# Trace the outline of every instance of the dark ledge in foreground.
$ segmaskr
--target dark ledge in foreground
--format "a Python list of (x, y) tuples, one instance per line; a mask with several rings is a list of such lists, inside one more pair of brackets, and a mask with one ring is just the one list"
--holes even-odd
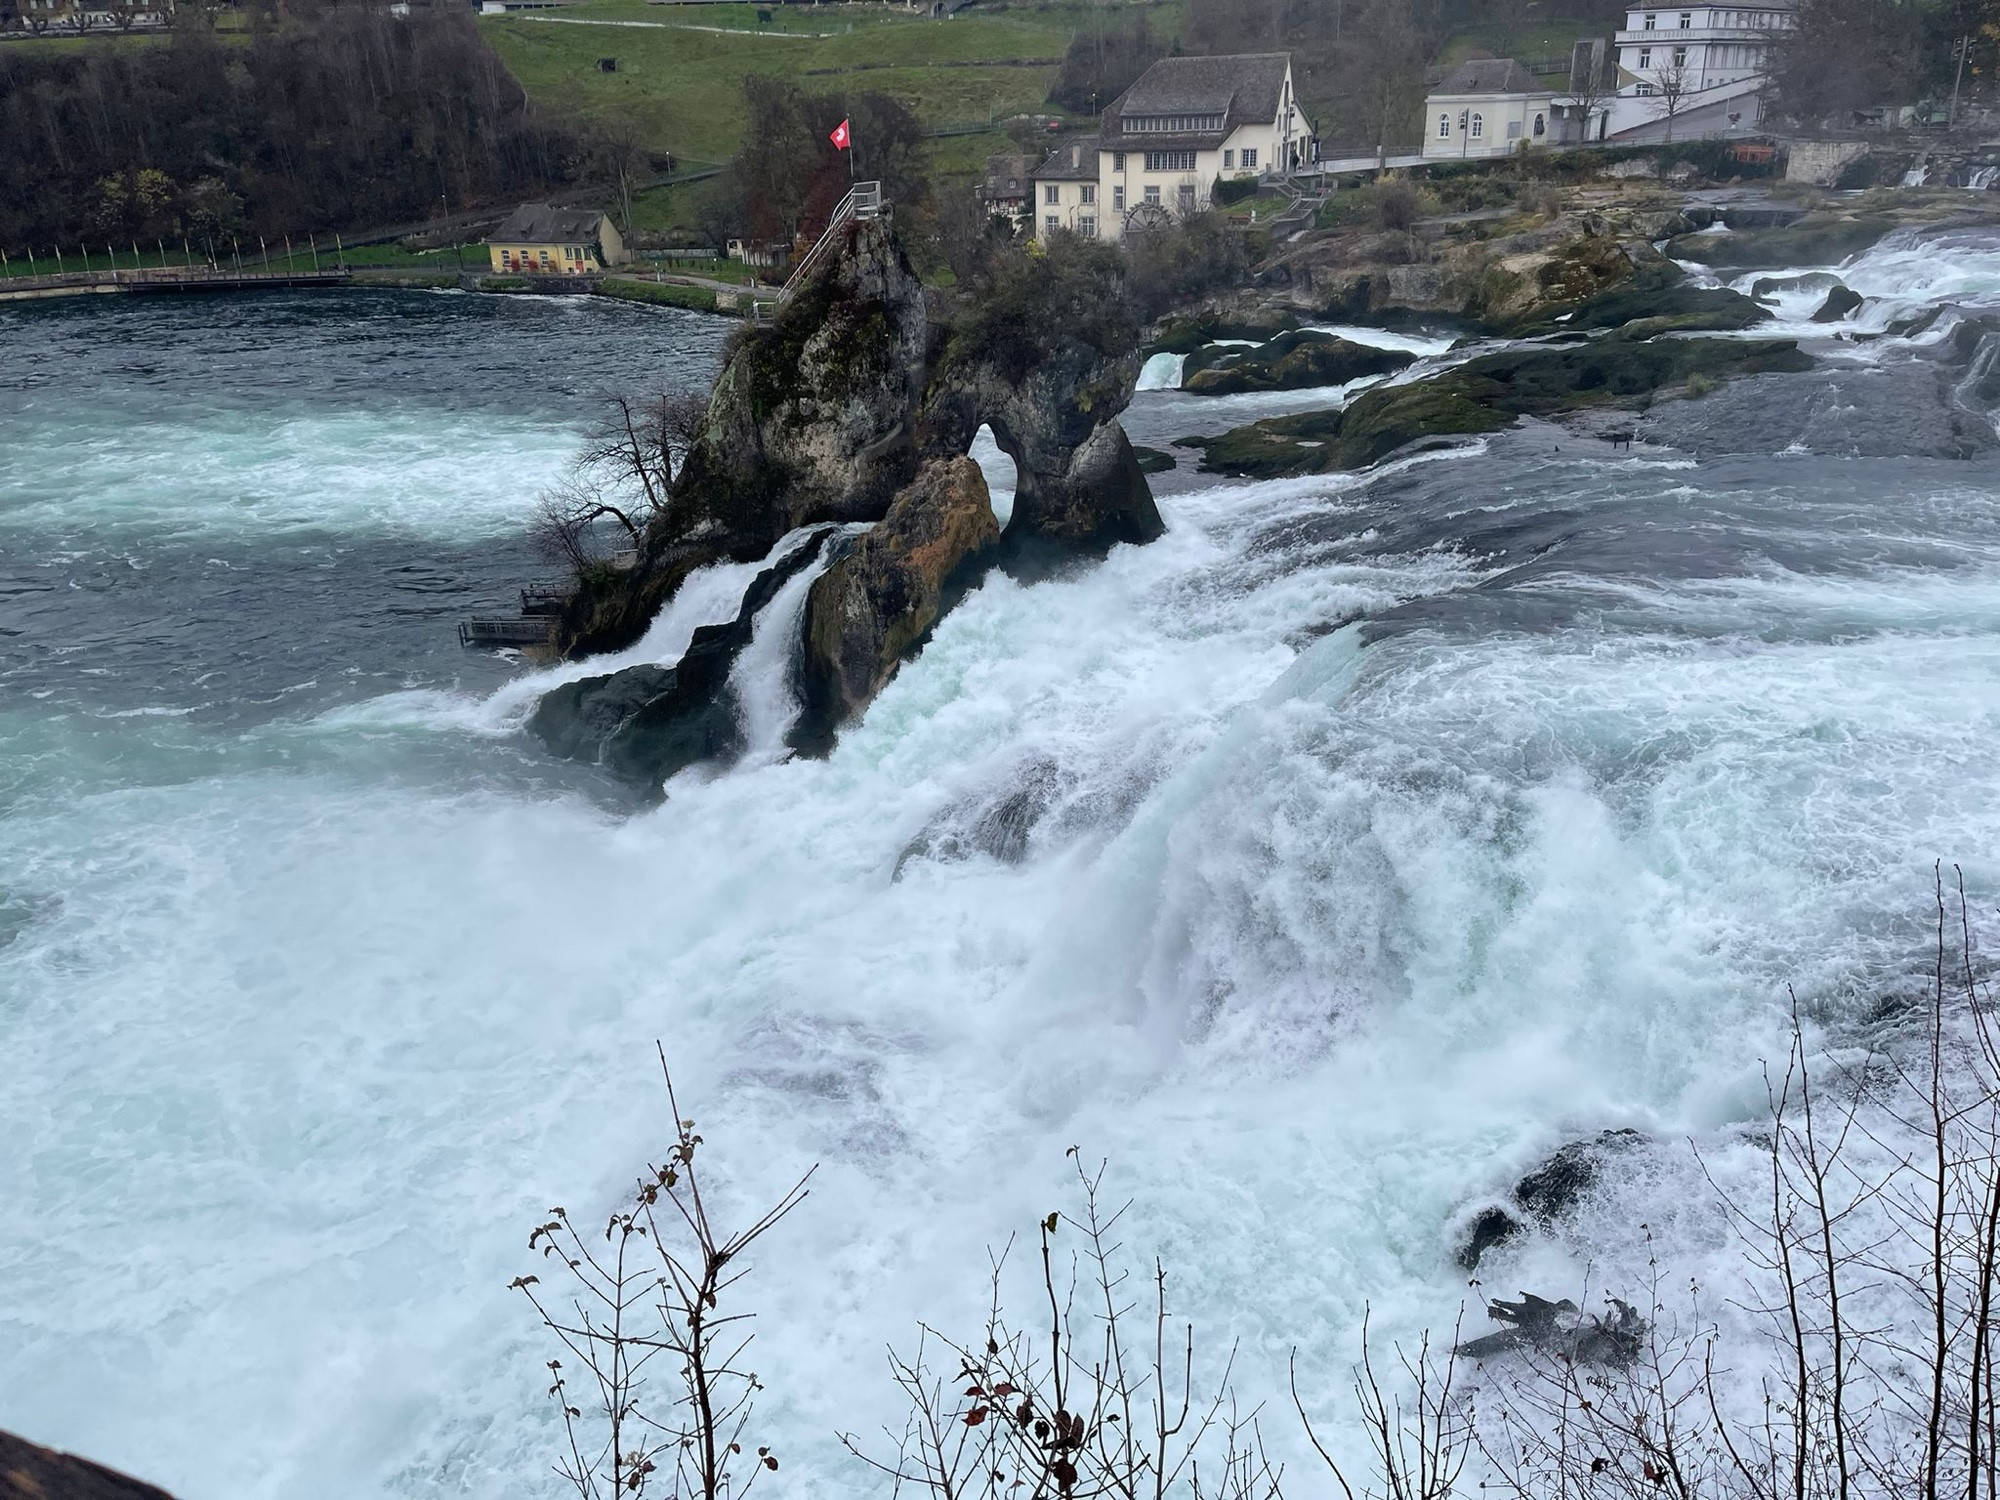
[(0, 1500), (173, 1500), (168, 1492), (91, 1461), (42, 1447), (0, 1430)]

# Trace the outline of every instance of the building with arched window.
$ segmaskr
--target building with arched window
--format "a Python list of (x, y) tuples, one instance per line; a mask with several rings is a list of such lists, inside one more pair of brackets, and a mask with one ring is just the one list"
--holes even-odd
[(1512, 59), (1479, 59), (1460, 64), (1426, 98), (1423, 156), (1433, 159), (1474, 159), (1508, 155), (1532, 146), (1555, 143), (1557, 80), (1536, 77)]

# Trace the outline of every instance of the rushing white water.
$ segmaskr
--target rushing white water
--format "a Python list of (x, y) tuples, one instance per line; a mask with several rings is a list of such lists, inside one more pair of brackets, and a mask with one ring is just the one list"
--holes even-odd
[(1142, 368), (1136, 386), (1137, 391), (1173, 390), (1180, 387), (1186, 356), (1182, 354), (1159, 353), (1149, 357)]
[[(0, 407), (9, 656), (0, 708), (0, 1169), (0, 1411), (11, 1428), (139, 1471), (192, 1497), (551, 1495), (543, 1340), (505, 1282), (534, 1266), (525, 1235), (550, 1203), (598, 1214), (664, 1139), (650, 1043), (664, 1041), (732, 1212), (821, 1163), (813, 1198), (757, 1255), (762, 1429), (801, 1494), (877, 1493), (832, 1437), (893, 1418), (879, 1349), (923, 1319), (962, 1330), (984, 1297), (984, 1249), (1061, 1203), (1068, 1147), (1109, 1158), (1134, 1248), (1163, 1254), (1211, 1349), (1239, 1337), (1246, 1393), (1276, 1397), (1292, 1345), (1308, 1395), (1338, 1393), (1365, 1305), (1390, 1336), (1450, 1325), (1468, 1291), (1450, 1256), (1466, 1216), (1566, 1139), (1631, 1125), (1656, 1143), (1570, 1226), (1512, 1247), (1481, 1272), (1496, 1289), (1637, 1285), (1654, 1235), (1673, 1270), (1725, 1288), (1736, 1262), (1686, 1140), (1728, 1177), (1793, 985), (1835, 1026), (1921, 968), (1930, 860), (1961, 858), (1981, 900), (2000, 886), (2000, 477), (1991, 458), (1826, 458), (1777, 397), (1794, 376), (1654, 413), (1654, 447), (1632, 456), (1537, 426), (1375, 475), (1169, 491), (1163, 539), (1032, 586), (996, 573), (970, 594), (825, 761), (754, 755), (726, 774), (677, 778), (664, 805), (639, 812), (513, 735), (536, 689), (607, 661), (517, 679), (448, 645), (463, 589), (405, 620), (397, 571), (456, 513), (452, 575), (499, 594), (533, 562), (493, 537), (486, 500), (398, 502), (409, 452), (386, 443), (301, 538), (295, 513), (260, 505), (187, 529), (137, 493), (198, 438), (110, 420), (131, 391), (106, 373), (71, 415)], [(673, 659), (698, 624), (731, 616), (751, 567), (699, 573), (623, 662)], [(315, 463), (257, 440), (234, 450), (233, 489), (309, 502)], [(460, 449), (442, 421), (437, 473), (517, 496), (512, 450)], [(1192, 399), (1164, 391), (1134, 404), (1134, 437), (1164, 442)], [(131, 479), (54, 507), (80, 447)], [(516, 413), (516, 441), (554, 452), (576, 412)], [(740, 670), (775, 685), (782, 595)], [(1040, 814), (1010, 842), (991, 837), (994, 809), (1027, 791)], [(1748, 412), (1762, 447), (1695, 455)], [(514, 353), (523, 378), (548, 362), (538, 327)], [(755, 741), (774, 746), (788, 708), (774, 693)], [(322, 621), (365, 616), (334, 648)]]

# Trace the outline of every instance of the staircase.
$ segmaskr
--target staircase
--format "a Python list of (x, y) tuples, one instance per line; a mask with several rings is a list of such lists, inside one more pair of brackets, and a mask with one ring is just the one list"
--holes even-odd
[(833, 253), (839, 233), (850, 221), (875, 218), (883, 211), (884, 203), (881, 181), (855, 183), (834, 211), (823, 233), (792, 270), (780, 292), (779, 301), (783, 303), (808, 279), (813, 270)]

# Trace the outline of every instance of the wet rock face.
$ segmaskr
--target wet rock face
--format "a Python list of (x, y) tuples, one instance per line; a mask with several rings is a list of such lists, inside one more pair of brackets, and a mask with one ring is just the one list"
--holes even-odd
[(697, 761), (730, 759), (741, 753), (740, 709), (728, 684), (732, 667), (753, 634), (755, 619), (785, 583), (816, 561), (829, 535), (824, 531), (756, 575), (733, 621), (697, 628), (686, 651), (673, 668), (646, 663), (566, 684), (545, 694), (526, 726), (552, 754), (607, 767), (629, 781), (652, 786)]
[(908, 430), (921, 389), (929, 327), (923, 286), (883, 219), (850, 225), (845, 250), (791, 300), (770, 325), (748, 329), (732, 350), (712, 396), (707, 421), (677, 483), (661, 541), (707, 543), (734, 557), (760, 557), (789, 530), (818, 520), (874, 520), (917, 468)]
[(813, 583), (803, 615), (800, 675), (801, 716), (791, 738), (795, 749), (824, 753), (838, 725), (859, 714), (928, 635), (955, 593), (964, 590), (1001, 539), (983, 474), (970, 458), (961, 457), (928, 464), (896, 497), (882, 521), (858, 539)]
[(1124, 300), (1122, 260), (1108, 247), (1081, 241), (1053, 249), (1001, 274), (976, 303), (957, 311), (918, 419), (925, 453), (935, 457), (962, 455), (983, 422), (1017, 467), (1016, 499), (1003, 544), (1018, 557), (1046, 549), (1072, 554), (1101, 551), (1118, 542), (1147, 543), (1164, 530), (1146, 478), (1118, 420), (1131, 398), (1141, 365), (1136, 323)]

